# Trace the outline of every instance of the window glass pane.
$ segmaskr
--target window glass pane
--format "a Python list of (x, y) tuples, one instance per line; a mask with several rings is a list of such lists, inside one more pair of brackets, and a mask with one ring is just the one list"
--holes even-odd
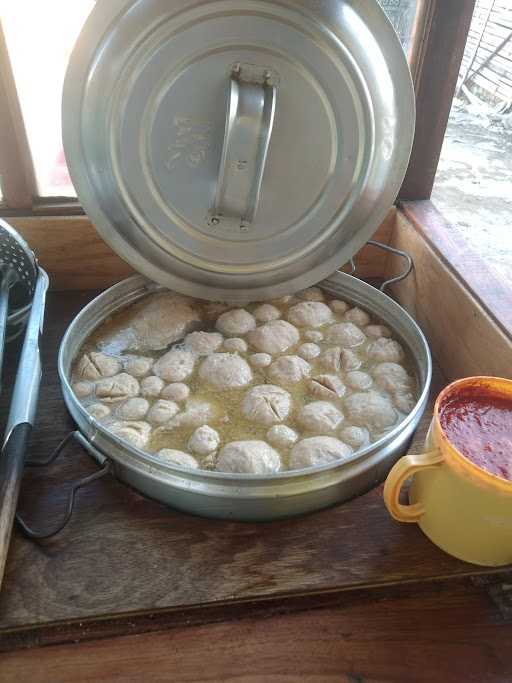
[(405, 51), (409, 50), (415, 18), (420, 2), (417, 0), (378, 0), (380, 5), (382, 6), (395, 29)]
[(463, 236), (488, 262), (499, 278), (512, 283), (512, 135), (512, 5), (509, 0), (477, 0), (471, 28), (460, 73), (457, 91), (452, 108), (437, 174), (432, 199), (452, 225), (452, 229)]
[(64, 77), (69, 57), (78, 34), (87, 16), (94, 4), (94, 0), (0, 0), (0, 18), (3, 25), (35, 169), (40, 196), (75, 196), (65, 162), (61, 137), (61, 98)]

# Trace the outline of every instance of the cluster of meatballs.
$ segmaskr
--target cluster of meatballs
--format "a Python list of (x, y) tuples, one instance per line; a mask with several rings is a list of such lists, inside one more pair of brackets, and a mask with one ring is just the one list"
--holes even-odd
[(248, 304), (244, 308), (198, 301), (169, 292), (154, 294), (99, 329), (87, 344), (73, 369), (73, 391), (92, 417), (104, 424), (112, 433), (140, 449), (156, 453), (163, 461), (183, 467), (244, 474), (265, 474), (313, 467), (344, 460), (394, 427), (416, 404), (416, 381), (403, 364), (407, 362), (403, 348), (385, 325), (374, 323), (366, 312), (338, 299), (327, 299), (321, 289), (315, 287), (268, 303)]

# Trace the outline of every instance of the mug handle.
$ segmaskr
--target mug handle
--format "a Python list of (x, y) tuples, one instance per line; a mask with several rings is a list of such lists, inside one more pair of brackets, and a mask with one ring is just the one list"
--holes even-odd
[(421, 518), (425, 511), (424, 507), (420, 502), (412, 505), (404, 505), (399, 502), (399, 497), (401, 489), (406, 479), (420, 470), (436, 468), (440, 467), (444, 461), (444, 457), (439, 449), (437, 449), (421, 454), (411, 454), (404, 457), (397, 461), (391, 470), (386, 480), (384, 487), (384, 502), (391, 516), (395, 519), (401, 522), (416, 523)]

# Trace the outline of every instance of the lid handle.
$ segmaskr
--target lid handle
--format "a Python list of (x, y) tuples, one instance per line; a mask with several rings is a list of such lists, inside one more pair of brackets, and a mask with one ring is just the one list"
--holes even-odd
[(257, 209), (267, 154), (273, 127), (275, 110), (277, 74), (271, 69), (248, 64), (235, 64), (231, 70), (230, 83), (224, 139), (214, 207), (211, 214), (210, 223), (217, 225), (225, 219), (234, 219), (238, 221), (242, 230), (252, 223)]

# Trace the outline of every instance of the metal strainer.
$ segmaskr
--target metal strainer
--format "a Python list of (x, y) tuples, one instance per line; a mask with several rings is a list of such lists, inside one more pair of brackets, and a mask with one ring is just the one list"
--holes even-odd
[(16, 323), (20, 327), (19, 323), (28, 313), (35, 287), (38, 272), (35, 257), (29, 246), (17, 232), (4, 221), (0, 219), (0, 358), (0, 374), (3, 361), (3, 354), (6, 337), (6, 330), (9, 322), (11, 334), (13, 332), (12, 324)]

